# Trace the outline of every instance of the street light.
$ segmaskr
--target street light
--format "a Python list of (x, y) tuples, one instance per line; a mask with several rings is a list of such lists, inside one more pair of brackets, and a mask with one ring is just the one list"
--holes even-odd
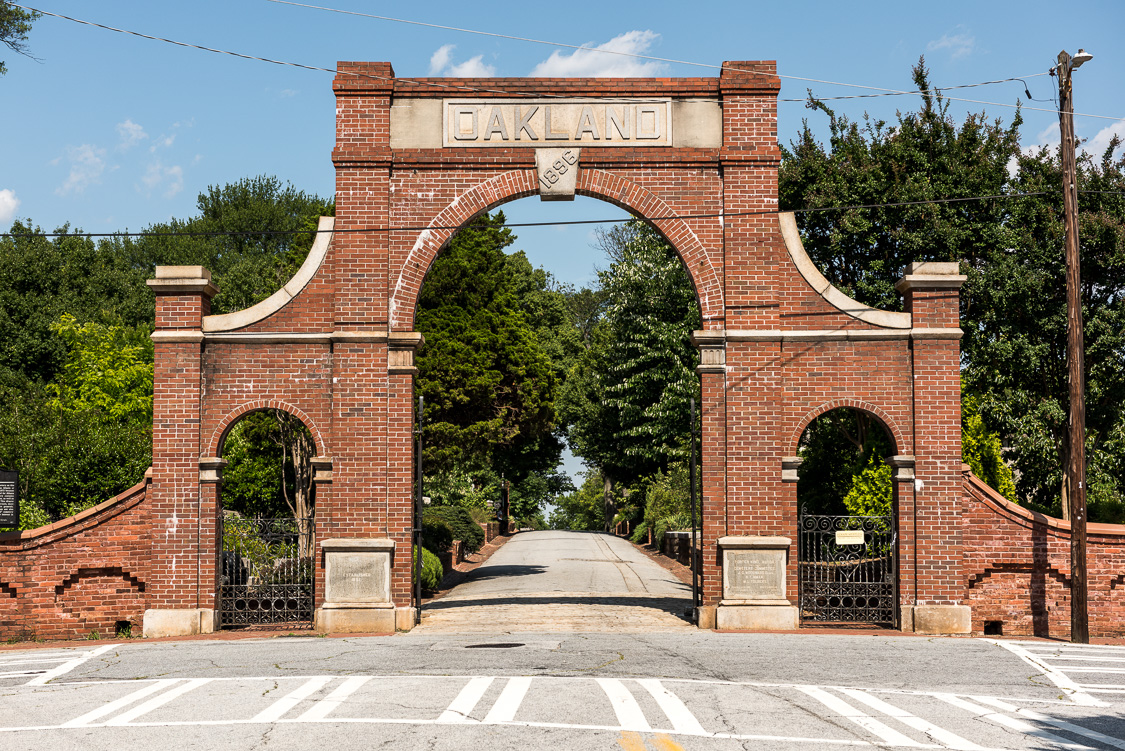
[(1067, 341), (1067, 356), (1069, 383), (1068, 441), (1070, 450), (1065, 475), (1071, 529), (1071, 642), (1089, 644), (1086, 551), (1086, 488), (1083, 318), (1081, 302), (1077, 201), (1076, 150), (1073, 121), (1072, 72), (1094, 56), (1081, 49), (1073, 58), (1064, 50), (1059, 53), (1057, 67), (1052, 71), (1058, 78), (1064, 204), (1068, 334)]

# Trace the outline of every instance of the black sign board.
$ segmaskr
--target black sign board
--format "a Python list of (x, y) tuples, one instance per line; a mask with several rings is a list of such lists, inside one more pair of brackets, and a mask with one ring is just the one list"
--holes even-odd
[(0, 528), (6, 527), (19, 528), (19, 504), (18, 473), (13, 471), (6, 471), (0, 470)]

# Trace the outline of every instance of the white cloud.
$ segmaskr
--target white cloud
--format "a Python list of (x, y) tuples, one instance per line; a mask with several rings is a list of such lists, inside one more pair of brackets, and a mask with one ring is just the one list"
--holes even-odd
[[(1082, 148), (1096, 160), (1100, 160), (1110, 143), (1114, 135), (1125, 142), (1125, 119), (1113, 123), (1099, 131), (1095, 136), (1084, 144)], [(1114, 156), (1120, 156), (1125, 146), (1123, 142), (1114, 152)]]
[(63, 196), (73, 192), (82, 193), (89, 185), (99, 182), (102, 174), (105, 170), (105, 161), (106, 149), (88, 144), (84, 144), (77, 147), (68, 147), (66, 157), (70, 164), (70, 172), (63, 184), (54, 192), (58, 195)]
[(450, 44), (446, 44), (435, 51), (431, 57), (430, 61), (429, 76), (435, 76), (440, 75), (442, 70), (451, 62), (452, 52), (456, 45)]
[(591, 43), (568, 54), (556, 51), (546, 60), (538, 64), (529, 74), (533, 77), (651, 77), (663, 73), (667, 66), (659, 61), (639, 59), (628, 55), (643, 55), (661, 35), (649, 30), (633, 30), (617, 36), (603, 44), (595, 46)]
[(482, 55), (478, 55), (463, 62), (454, 64), (452, 53), (455, 48), (454, 44), (446, 44), (435, 51), (431, 57), (429, 75), (434, 76), (459, 77), (494, 77), (496, 72), (495, 67), (484, 63)]
[(6, 224), (13, 219), (21, 203), (16, 196), (14, 191), (10, 189), (0, 190), (0, 223)]
[(298, 90), (290, 89), (282, 89), (279, 94), (283, 98), (288, 98), (295, 97), (299, 92)]
[(952, 60), (968, 56), (974, 51), (976, 38), (966, 32), (963, 26), (957, 26), (953, 33), (947, 33), (938, 39), (928, 42), (926, 49), (930, 52), (948, 50)]
[(158, 160), (149, 164), (141, 180), (150, 193), (162, 188), (164, 197), (171, 198), (180, 192), (183, 188), (183, 170), (181, 166), (177, 165), (166, 167)]
[(168, 148), (175, 142), (175, 134), (169, 135), (161, 135), (150, 148), (150, 153), (155, 153), (158, 148)]
[(125, 121), (117, 124), (116, 129), (121, 139), (117, 148), (121, 151), (127, 150), (148, 137), (143, 127), (127, 118)]
[(496, 71), (494, 66), (483, 63), (483, 55), (478, 55), (462, 63), (451, 66), (448, 70), (448, 75), (452, 77), (481, 78), (494, 77)]

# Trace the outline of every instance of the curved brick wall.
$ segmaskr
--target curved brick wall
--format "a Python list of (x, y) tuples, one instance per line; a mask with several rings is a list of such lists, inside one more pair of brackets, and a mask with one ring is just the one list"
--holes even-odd
[(87, 636), (92, 630), (111, 637), (118, 622), (129, 621), (137, 635), (146, 605), (145, 591), (150, 569), (151, 534), (144, 503), (150, 479), (148, 472), (144, 480), (114, 498), (71, 517), (37, 529), (0, 534), (0, 638), (62, 639)]
[[(1070, 626), (1070, 522), (1038, 514), (1009, 502), (964, 467), (964, 491), (961, 521), (967, 602), (972, 608), (973, 632), (982, 633), (987, 622), (999, 622), (1003, 634), (1069, 638)], [(1089, 624), (1091, 636), (1119, 636), (1125, 633), (1125, 525), (1088, 524), (1087, 545)]]

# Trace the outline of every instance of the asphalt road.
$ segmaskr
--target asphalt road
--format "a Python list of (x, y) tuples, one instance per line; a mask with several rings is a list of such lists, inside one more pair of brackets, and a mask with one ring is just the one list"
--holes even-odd
[[(0, 748), (23, 749), (316, 749), (604, 749), (618, 750), (935, 748), (942, 749), (1125, 749), (1125, 648), (960, 638), (925, 638), (898, 634), (846, 635), (811, 631), (792, 634), (720, 634), (679, 626), (642, 631), (568, 630), (557, 625), (537, 631), (492, 617), (488, 632), (427, 627), (389, 637), (320, 638), (315, 636), (80, 644), (63, 648), (0, 650)], [(453, 594), (464, 604), (445, 613), (505, 607), (489, 598), (542, 600), (551, 595), (574, 597), (560, 606), (578, 611), (618, 597), (685, 599), (676, 585), (629, 557), (635, 552), (589, 535), (578, 541), (548, 533), (518, 536), (494, 556), (492, 571), (477, 575)], [(545, 568), (502, 578), (504, 566)], [(499, 554), (523, 537), (532, 546)], [(643, 602), (635, 608), (675, 616)], [(531, 610), (550, 603), (516, 603)], [(538, 551), (538, 565), (523, 558)]]
[(451, 593), (424, 606), (420, 633), (494, 633), (498, 631), (625, 632), (648, 633), (694, 629), (686, 617), (691, 608), (691, 589), (623, 539), (605, 534), (562, 531), (522, 532), (508, 541)]

